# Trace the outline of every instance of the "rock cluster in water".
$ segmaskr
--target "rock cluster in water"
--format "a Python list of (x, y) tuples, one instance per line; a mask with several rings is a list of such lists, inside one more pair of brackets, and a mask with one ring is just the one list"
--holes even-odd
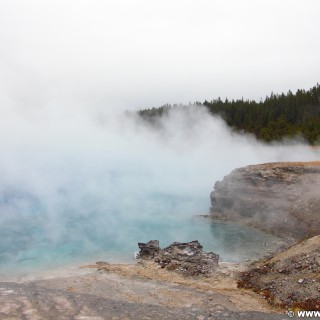
[(138, 243), (140, 251), (137, 258), (148, 260), (152, 260), (162, 268), (166, 268), (168, 270), (174, 270), (184, 275), (189, 276), (201, 275), (210, 276), (217, 267), (218, 265), (219, 255), (210, 251), (209, 253), (202, 251), (203, 247), (197, 240), (185, 243), (175, 242), (163, 249), (160, 248), (158, 240), (152, 240), (147, 243)]

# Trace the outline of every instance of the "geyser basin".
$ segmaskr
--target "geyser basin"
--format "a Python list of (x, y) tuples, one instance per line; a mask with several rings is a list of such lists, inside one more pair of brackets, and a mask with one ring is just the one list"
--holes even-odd
[(102, 260), (111, 262), (133, 262), (134, 252), (138, 250), (137, 243), (149, 241), (151, 239), (159, 239), (162, 246), (166, 246), (175, 241), (183, 241), (199, 240), (206, 251), (212, 251), (220, 254), (220, 261), (227, 261), (236, 262), (258, 257), (266, 254), (267, 250), (274, 249), (279, 243), (278, 239), (257, 230), (234, 224), (215, 222), (208, 219), (191, 215), (205, 203), (205, 199), (200, 198), (196, 199), (158, 194), (149, 195), (144, 202), (137, 201), (131, 204), (130, 208), (123, 203), (116, 208), (95, 199), (86, 198), (81, 208), (75, 208), (63, 195), (59, 206), (55, 206), (56, 210), (53, 215), (39, 199), (20, 194), (3, 199), (2, 208), (12, 212), (2, 222), (0, 229), (0, 275), (2, 279), (15, 276), (24, 276), (41, 271), (58, 267)]
[(0, 170), (0, 275), (4, 277), (11, 273), (36, 273), (38, 269), (44, 269), (100, 260), (117, 261), (132, 261), (133, 253), (138, 250), (137, 243), (159, 238), (163, 247), (174, 241), (200, 240), (206, 251), (214, 251), (220, 254), (222, 260), (239, 261), (254, 256), (267, 247), (261, 244), (268, 242), (268, 236), (246, 228), (217, 223), (212, 225), (208, 220), (192, 219), (192, 215), (207, 212), (209, 205), (209, 193), (215, 181), (220, 180), (233, 169), (251, 163), (301, 159), (318, 159), (317, 152), (298, 147), (290, 148), (267, 146), (243, 135), (237, 136), (230, 132), (221, 119), (213, 118), (200, 108), (177, 109), (162, 120), (159, 126), (151, 127), (133, 115), (110, 114), (99, 109), (91, 111), (91, 104), (84, 109), (51, 104), (41, 112), (37, 109), (20, 114), (10, 107), (4, 113), (0, 145), (1, 149)]

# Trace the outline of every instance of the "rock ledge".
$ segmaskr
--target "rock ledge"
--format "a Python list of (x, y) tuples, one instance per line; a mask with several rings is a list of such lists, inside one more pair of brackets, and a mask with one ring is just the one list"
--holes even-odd
[(215, 184), (214, 190), (211, 194), (211, 216), (214, 218), (238, 222), (258, 228), (274, 234), (281, 237), (292, 237), (297, 240), (299, 240), (320, 234), (320, 226), (319, 222), (320, 212), (320, 162), (301, 162), (289, 163), (271, 163), (256, 165), (252, 165), (234, 170), (221, 181)]

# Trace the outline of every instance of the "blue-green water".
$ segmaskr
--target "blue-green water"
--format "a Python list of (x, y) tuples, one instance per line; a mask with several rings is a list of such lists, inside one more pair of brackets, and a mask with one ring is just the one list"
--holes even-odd
[(84, 261), (93, 262), (100, 260), (112, 262), (128, 262), (133, 261), (134, 253), (138, 251), (137, 242), (146, 242), (152, 239), (158, 239), (162, 248), (175, 241), (184, 241), (199, 240), (203, 245), (205, 250), (218, 253), (223, 261), (239, 262), (246, 259), (255, 258), (263, 254), (278, 242), (275, 238), (253, 229), (233, 224), (212, 221), (195, 215), (204, 212), (208, 200), (204, 198), (183, 197), (174, 195), (156, 194), (149, 195), (147, 199), (142, 198), (137, 201), (127, 199), (121, 203), (107, 202), (94, 198), (83, 198), (80, 207), (79, 202), (71, 202), (69, 197), (61, 196), (60, 201), (55, 202), (52, 209), (47, 202), (25, 194), (17, 194), (2, 198), (2, 211), (7, 214), (2, 216), (0, 227), (0, 276), (4, 277), (14, 274), (27, 274), (43, 269), (52, 268), (79, 263)]

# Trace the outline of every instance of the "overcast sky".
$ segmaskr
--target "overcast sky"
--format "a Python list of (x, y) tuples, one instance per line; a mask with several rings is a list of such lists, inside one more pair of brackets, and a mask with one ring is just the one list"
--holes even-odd
[(320, 18), (320, 0), (189, 0), (62, 0), (0, 0), (0, 98), (1, 108), (12, 106), (22, 108), (41, 108), (47, 105), (62, 105), (87, 106), (112, 109), (127, 109), (156, 106), (166, 103), (201, 101), (218, 97), (259, 99), (272, 91), (279, 92), (301, 88), (308, 89), (320, 80)]

